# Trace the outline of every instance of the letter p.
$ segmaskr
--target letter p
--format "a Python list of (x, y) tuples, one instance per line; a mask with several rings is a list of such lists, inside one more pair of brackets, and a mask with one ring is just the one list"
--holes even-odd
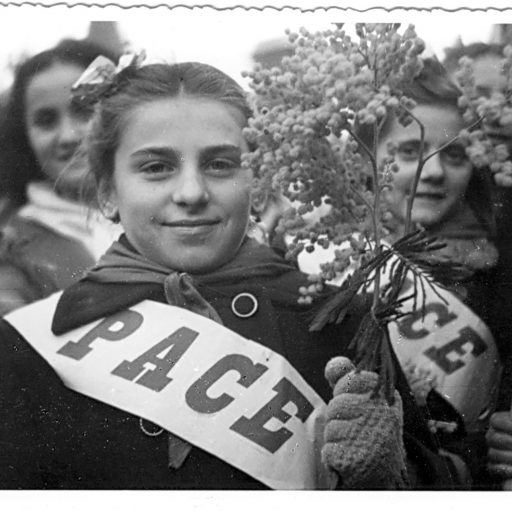
[(93, 349), (90, 346), (95, 340), (100, 339), (111, 341), (118, 341), (128, 336), (138, 329), (143, 321), (143, 316), (137, 312), (128, 309), (104, 319), (95, 327), (88, 332), (80, 339), (76, 342), (70, 341), (56, 352), (79, 361)]

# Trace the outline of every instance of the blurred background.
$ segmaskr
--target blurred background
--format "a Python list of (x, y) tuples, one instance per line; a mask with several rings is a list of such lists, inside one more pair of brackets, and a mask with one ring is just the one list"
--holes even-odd
[[(288, 27), (296, 31), (302, 24), (312, 31), (328, 26), (325, 17), (309, 16), (298, 13), (235, 13), (159, 11), (142, 11), (125, 16), (120, 21), (100, 20), (91, 20), (70, 10), (53, 9), (6, 12), (0, 7), (0, 92), (5, 91), (11, 85), (13, 67), (24, 58), (52, 46), (64, 37), (89, 38), (117, 49), (145, 49), (152, 58), (173, 62), (191, 60), (203, 61), (220, 68), (244, 85), (240, 71), (250, 69), (255, 61), (270, 63), (276, 62), (288, 51), (284, 31)], [(415, 25), (419, 36), (426, 41), (429, 53), (436, 54), (442, 61), (445, 48), (460, 44), (469, 44), (476, 41), (500, 43), (512, 40), (512, 32), (508, 25), (486, 23), (486, 14), (462, 19), (454, 15), (437, 19), (416, 13), (416, 18), (407, 22)], [(344, 20), (332, 19), (337, 22)]]

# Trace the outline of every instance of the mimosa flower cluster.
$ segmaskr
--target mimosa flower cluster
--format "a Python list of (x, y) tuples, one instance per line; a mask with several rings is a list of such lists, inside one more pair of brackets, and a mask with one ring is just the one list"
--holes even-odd
[[(351, 343), (358, 368), (379, 372), (379, 384), (389, 403), (393, 402), (395, 372), (387, 324), (403, 316), (401, 294), (405, 276), (412, 278), (415, 297), (414, 309), (425, 311), (426, 288), (436, 291), (437, 283), (455, 283), (464, 270), (460, 265), (436, 255), (445, 245), (412, 225), (412, 206), (416, 190), (414, 185), (407, 202), (403, 236), (390, 245), (381, 243), (392, 222), (381, 192), (393, 185), (393, 176), (397, 169), (395, 143), (388, 144), (386, 156), (377, 155), (380, 130), (389, 116), (393, 116), (403, 125), (420, 122), (414, 115), (415, 102), (403, 94), (423, 69), (422, 55), (425, 46), (411, 25), (405, 29), (398, 24), (356, 24), (355, 35), (350, 35), (343, 27), (312, 33), (305, 29), (287, 35), (294, 50), (292, 56), (284, 58), (279, 66), (268, 69), (259, 66), (247, 74), (253, 92), (255, 113), (243, 132), (252, 150), (243, 156), (243, 165), (255, 171), (254, 208), (264, 211), (272, 195), (284, 194), (294, 205), (281, 216), (276, 232), (295, 235), (287, 255), (292, 258), (304, 250), (309, 252), (335, 244), (331, 261), (322, 265), (320, 275), (310, 276), (310, 282), (298, 291), (300, 304), (309, 304), (322, 292), (324, 283), (342, 275), (347, 278), (339, 289), (323, 303), (310, 325), (310, 330), (321, 330), (327, 323), (342, 323), (355, 296), (365, 289), (372, 301)], [(512, 167), (507, 146), (492, 140), (488, 126), (508, 124), (512, 117), (512, 105), (506, 96), (483, 99), (476, 98), (469, 62), (462, 71), (464, 94), (460, 102), (469, 128), (457, 136), (466, 144), (468, 154), (475, 165), (491, 169), (499, 184), (512, 184)], [(435, 383), (422, 372), (410, 371), (418, 400), (422, 402)], [(323, 204), (330, 205), (329, 212), (312, 222), (310, 213)], [(424, 163), (430, 156), (420, 151), (415, 179), (417, 184)], [(506, 51), (504, 71), (511, 77), (512, 51)]]
[[(295, 242), (290, 246), (289, 256), (293, 257), (302, 250), (312, 251), (316, 245), (327, 247), (332, 243), (344, 246), (335, 254), (335, 260), (323, 266), (323, 277), (328, 279), (348, 266), (352, 260), (369, 257), (365, 252), (368, 248), (367, 240), (374, 240), (382, 234), (382, 221), (388, 214), (379, 193), (389, 186), (395, 166), (392, 147), (382, 166), (378, 167), (375, 146), (368, 147), (357, 134), (364, 130), (378, 130), (379, 124), (392, 112), (405, 124), (412, 120), (408, 113), (415, 105), (401, 94), (400, 85), (418, 75), (422, 68), (420, 56), (425, 46), (412, 26), (400, 31), (400, 24), (357, 24), (355, 37), (349, 36), (343, 27), (314, 33), (302, 28), (298, 34), (289, 32), (288, 36), (295, 53), (283, 59), (280, 66), (268, 69), (259, 66), (247, 73), (254, 96), (255, 114), (245, 131), (245, 136), (254, 150), (244, 156), (244, 165), (256, 170), (255, 189), (255, 207), (264, 210), (269, 194), (282, 193), (298, 206), (286, 212), (278, 225), (277, 232), (295, 233)], [(331, 204), (330, 212), (313, 225), (307, 227), (302, 217), (323, 203)]]
[(459, 62), (459, 70), (455, 76), (463, 91), (463, 95), (459, 100), (459, 105), (464, 112), (464, 118), (467, 122), (476, 124), (478, 128), (470, 131), (464, 129), (460, 135), (460, 140), (466, 145), (466, 152), (473, 164), (479, 168), (488, 168), (492, 173), (497, 186), (512, 187), (512, 164), (510, 157), (512, 134), (512, 99), (510, 95), (512, 88), (512, 45), (504, 48), (501, 70), (502, 74), (505, 78), (505, 92), (493, 92), (489, 98), (479, 95), (475, 83), (472, 61), (469, 57), (462, 57)]

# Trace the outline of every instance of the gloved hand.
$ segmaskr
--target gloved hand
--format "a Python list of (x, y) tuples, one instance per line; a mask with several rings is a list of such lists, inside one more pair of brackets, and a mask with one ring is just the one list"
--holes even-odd
[(512, 414), (508, 411), (494, 413), (490, 419), (490, 426), (486, 435), (486, 439), (488, 447), (488, 468), (491, 473), (504, 480), (503, 485), (504, 489), (508, 490), (512, 490)]
[(405, 453), (402, 437), (403, 415), (400, 395), (395, 391), (395, 403), (390, 407), (383, 396), (371, 396), (378, 382), (378, 375), (372, 372), (362, 371), (356, 373), (354, 365), (346, 357), (336, 357), (327, 363), (325, 375), (333, 390), (333, 398), (327, 406), (327, 421), (324, 433), (324, 445), (322, 451), (322, 461), (341, 476), (343, 488), (356, 489), (400, 489), (408, 487)]

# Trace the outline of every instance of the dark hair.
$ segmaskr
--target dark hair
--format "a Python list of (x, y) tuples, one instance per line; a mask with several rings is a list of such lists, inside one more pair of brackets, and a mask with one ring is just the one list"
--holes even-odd
[[(415, 79), (402, 85), (403, 93), (420, 105), (441, 105), (458, 109), (458, 100), (462, 92), (454, 82), (450, 79), (444, 66), (435, 58), (425, 58), (423, 62), (423, 69)], [(467, 202), (484, 228), (493, 236), (495, 232), (495, 218), (492, 199), (490, 174), (487, 169), (474, 168), (465, 195)], [(371, 147), (373, 143), (373, 131), (364, 126), (357, 128), (363, 141)], [(380, 136), (385, 135), (390, 129), (392, 119), (389, 115), (381, 127)]]
[(26, 201), (25, 192), (26, 186), (29, 182), (44, 178), (28, 139), (25, 121), (25, 99), (26, 91), (33, 77), (49, 68), (56, 63), (72, 64), (85, 69), (97, 56), (103, 55), (116, 62), (117, 55), (88, 40), (79, 40), (65, 39), (54, 47), (29, 58), (16, 67), (14, 80), (0, 123), (0, 188), (2, 195), (6, 195), (16, 204), (21, 205)]
[(465, 56), (475, 60), (487, 56), (493, 56), (503, 58), (503, 45), (497, 44), (490, 44), (481, 42), (477, 42), (467, 45), (460, 45), (445, 49), (445, 59), (443, 60), (443, 64), (447, 71), (450, 74), (457, 69), (460, 58)]
[(85, 145), (87, 153), (89, 172), (89, 187), (85, 192), (85, 200), (98, 206), (98, 192), (104, 191), (104, 185), (110, 185), (114, 167), (114, 156), (117, 149), (126, 117), (136, 107), (142, 104), (161, 99), (177, 97), (181, 95), (215, 100), (238, 109), (247, 121), (252, 112), (247, 100), (247, 95), (237, 82), (221, 71), (209, 65), (195, 62), (186, 62), (175, 64), (153, 64), (140, 67), (130, 66), (118, 74), (113, 85), (113, 94), (108, 94), (99, 101)]

